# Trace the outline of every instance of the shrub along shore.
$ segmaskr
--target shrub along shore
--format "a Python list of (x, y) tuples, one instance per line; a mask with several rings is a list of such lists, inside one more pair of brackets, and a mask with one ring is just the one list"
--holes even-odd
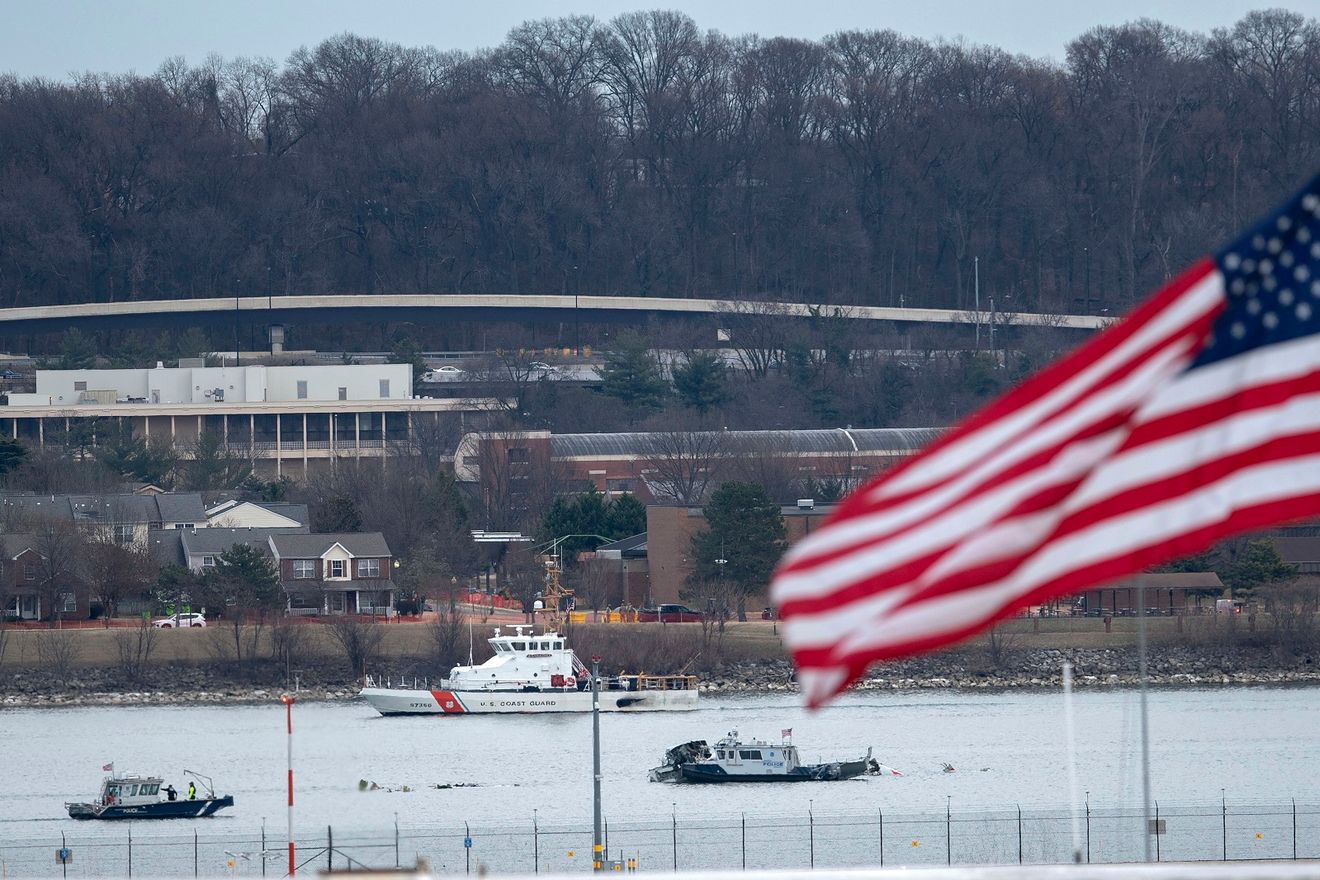
[[(469, 648), (466, 622), (440, 620), (423, 623), (241, 628), (218, 626), (202, 631), (144, 631), (138, 628), (66, 630), (4, 630), (0, 665), (0, 707), (131, 704), (260, 703), (293, 689), (305, 700), (352, 700), (365, 672), (380, 678), (422, 684), (436, 682), (454, 662), (465, 662)], [(1058, 688), (1064, 660), (1073, 662), (1077, 687), (1133, 687), (1139, 683), (1133, 621), (1124, 621), (1106, 632), (1099, 620), (1013, 620), (999, 629), (945, 652), (875, 666), (858, 688), (872, 690)], [(696, 625), (576, 626), (569, 636), (580, 656), (602, 655), (603, 670), (697, 675), (706, 694), (765, 694), (797, 691), (775, 626), (760, 621), (728, 625), (724, 634)], [(1286, 644), (1264, 624), (1256, 628), (1240, 620), (1201, 618), (1179, 625), (1168, 619), (1150, 621), (1149, 683), (1162, 687), (1320, 684), (1320, 669), (1308, 644)], [(485, 644), (475, 639), (471, 647), (478, 663), (489, 654)]]

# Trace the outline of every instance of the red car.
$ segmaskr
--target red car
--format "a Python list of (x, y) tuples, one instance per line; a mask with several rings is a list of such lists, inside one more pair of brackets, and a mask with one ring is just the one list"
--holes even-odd
[(637, 622), (652, 622), (673, 623), (700, 622), (703, 617), (702, 613), (683, 605), (675, 604), (662, 604), (657, 607), (639, 609), (637, 616)]

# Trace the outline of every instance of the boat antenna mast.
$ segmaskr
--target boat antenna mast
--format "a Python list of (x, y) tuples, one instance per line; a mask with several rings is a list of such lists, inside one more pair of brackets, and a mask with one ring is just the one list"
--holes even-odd
[(542, 592), (543, 609), (546, 614), (545, 626), (560, 632), (561, 624), (565, 623), (567, 612), (573, 601), (574, 591), (564, 586), (560, 579), (561, 568), (558, 557), (552, 556), (545, 559), (545, 586)]

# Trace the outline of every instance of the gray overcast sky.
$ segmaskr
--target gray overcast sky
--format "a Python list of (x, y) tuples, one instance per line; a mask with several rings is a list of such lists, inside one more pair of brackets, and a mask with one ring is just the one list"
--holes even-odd
[(629, 9), (678, 8), (690, 14), (702, 29), (715, 29), (730, 35), (747, 33), (815, 38), (843, 29), (891, 29), (914, 36), (956, 38), (999, 46), (1013, 52), (1062, 59), (1065, 43), (1090, 27), (1152, 17), (1180, 27), (1204, 32), (1234, 23), (1249, 9), (1282, 6), (1313, 16), (1320, 15), (1320, 0), (1286, 0), (1282, 2), (1235, 0), (1100, 0), (1090, 3), (1073, 0), (804, 0), (654, 0), (491, 0), (459, 3), (442, 0), (81, 0), (0, 0), (0, 71), (59, 79), (80, 71), (152, 73), (164, 59), (180, 54), (194, 64), (213, 51), (224, 57), (267, 56), (283, 61), (291, 51), (345, 31), (408, 45), (469, 50), (497, 45), (510, 28), (528, 19), (583, 13), (606, 19)]

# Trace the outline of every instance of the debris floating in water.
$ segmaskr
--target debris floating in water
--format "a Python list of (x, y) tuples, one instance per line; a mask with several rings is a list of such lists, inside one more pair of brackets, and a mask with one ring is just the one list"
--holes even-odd
[(413, 788), (406, 784), (397, 787), (387, 786), (382, 786), (375, 782), (364, 779), (360, 779), (358, 785), (358, 791), (375, 791), (398, 792), (412, 792)]

